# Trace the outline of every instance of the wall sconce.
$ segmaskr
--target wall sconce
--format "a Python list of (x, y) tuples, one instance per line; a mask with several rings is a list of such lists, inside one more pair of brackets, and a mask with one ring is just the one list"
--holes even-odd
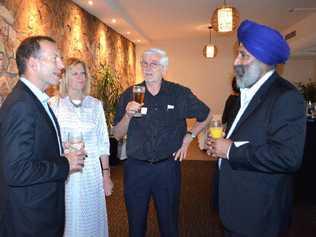
[(216, 56), (217, 50), (216, 46), (213, 43), (212, 45), (211, 38), (211, 34), (212, 26), (209, 26), (208, 28), (210, 33), (209, 38), (209, 42), (203, 49), (203, 53), (204, 57), (208, 58), (211, 59), (209, 58), (214, 58)]
[(216, 32), (230, 32), (236, 29), (236, 28), (239, 23), (239, 14), (236, 8), (228, 5), (226, 4), (226, 0), (224, 0), (224, 4), (220, 7), (216, 8), (211, 18), (211, 24)]

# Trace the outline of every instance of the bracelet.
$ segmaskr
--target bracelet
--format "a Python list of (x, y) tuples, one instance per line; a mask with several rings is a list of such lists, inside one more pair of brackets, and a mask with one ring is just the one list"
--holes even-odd
[(110, 175), (110, 168), (102, 168), (102, 176), (105, 177), (105, 176), (109, 177)]

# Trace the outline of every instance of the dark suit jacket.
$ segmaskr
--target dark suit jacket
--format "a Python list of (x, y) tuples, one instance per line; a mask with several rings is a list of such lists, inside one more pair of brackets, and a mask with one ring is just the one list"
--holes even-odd
[(0, 187), (1, 191), (0, 196), (0, 235), (4, 237), (37, 237), (41, 236), (48, 237), (57, 237), (63, 235), (64, 223), (64, 181), (66, 180), (69, 170), (69, 165), (66, 157), (60, 157), (56, 133), (53, 124), (44, 108), (40, 102), (26, 85), (19, 81), (13, 91), (7, 98), (0, 111)]
[(228, 230), (252, 237), (257, 236), (275, 237), (288, 226), (291, 214), (292, 196), (292, 176), (299, 168), (302, 160), (305, 134), (305, 122), (304, 99), (291, 84), (274, 73), (262, 86), (255, 95), (236, 126), (230, 138), (234, 141), (249, 141), (249, 143), (238, 147), (232, 144), (229, 155), (229, 160), (222, 160), (219, 176), (219, 210), (221, 219), (224, 225)]

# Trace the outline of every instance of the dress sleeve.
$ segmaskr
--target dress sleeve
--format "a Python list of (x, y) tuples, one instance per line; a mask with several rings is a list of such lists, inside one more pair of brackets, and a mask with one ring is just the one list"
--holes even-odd
[(108, 131), (106, 120), (103, 108), (102, 103), (101, 101), (98, 101), (97, 106), (97, 116), (96, 120), (97, 126), (96, 125), (97, 132), (97, 136), (98, 146), (99, 156), (104, 155), (110, 155), (110, 147)]

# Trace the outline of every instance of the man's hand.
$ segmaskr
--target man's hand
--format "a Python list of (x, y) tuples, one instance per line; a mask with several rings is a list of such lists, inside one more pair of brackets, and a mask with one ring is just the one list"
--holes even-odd
[(143, 104), (140, 104), (134, 101), (131, 101), (127, 104), (126, 109), (126, 115), (130, 118), (134, 116), (136, 112), (140, 111), (141, 108)]
[(206, 146), (207, 144), (207, 152), (208, 154), (213, 156), (222, 158), (227, 159), (228, 151), (232, 143), (233, 143), (232, 140), (228, 139), (221, 138), (219, 139), (214, 139), (208, 136)]
[(193, 139), (192, 138), (190, 135), (186, 134), (183, 139), (183, 141), (182, 145), (175, 154), (175, 158), (173, 159), (177, 160), (181, 161), (180, 162), (187, 157), (187, 154), (189, 146)]
[(112, 130), (114, 137), (118, 140), (122, 139), (127, 133), (128, 127), (130, 122), (132, 118), (141, 108), (143, 104), (140, 104), (134, 101), (130, 101), (126, 106), (125, 110), (125, 114), (121, 120), (114, 126)]

